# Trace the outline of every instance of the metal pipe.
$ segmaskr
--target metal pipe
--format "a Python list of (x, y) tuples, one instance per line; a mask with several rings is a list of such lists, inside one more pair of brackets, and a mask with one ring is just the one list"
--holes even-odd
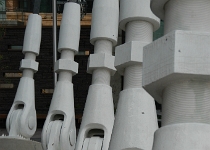
[(40, 8), (41, 0), (35, 0), (34, 4), (33, 13), (34, 14), (39, 14)]
[[(53, 19), (53, 67), (57, 60), (57, 0), (53, 0), (52, 3)], [(57, 80), (57, 73), (54, 72), (54, 87), (55, 87)]]
[(69, 2), (73, 2), (77, 3), (79, 1), (77, 0), (69, 0)]

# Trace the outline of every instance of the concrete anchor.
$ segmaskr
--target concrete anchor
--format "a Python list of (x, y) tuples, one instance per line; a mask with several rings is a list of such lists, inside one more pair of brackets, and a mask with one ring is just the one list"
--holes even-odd
[(90, 54), (88, 65), (88, 72), (92, 74), (92, 84), (89, 88), (88, 94), (86, 102), (81, 125), (77, 141), (76, 150), (108, 150), (109, 144), (111, 137), (112, 130), (114, 122), (114, 110), (112, 93), (112, 89), (110, 86), (110, 76), (115, 74), (116, 70), (114, 66), (114, 56), (112, 56), (112, 52), (113, 48), (117, 43), (118, 31), (119, 7), (119, 0), (95, 0), (93, 6), (92, 16), (91, 37), (90, 41), (94, 46), (94, 54)]
[(156, 110), (154, 100), (142, 87), (142, 73), (143, 51), (143, 47), (153, 41), (153, 32), (159, 28), (159, 19), (151, 12), (150, 5), (150, 1), (140, 0), (120, 0), (120, 28), (125, 31), (125, 44), (118, 46), (115, 50), (116, 57), (115, 58), (115, 66), (120, 74), (124, 76), (124, 84), (123, 91), (121, 91), (117, 109), (113, 131), (110, 145), (109, 150), (125, 150), (129, 149), (142, 150), (151, 150), (153, 142), (154, 134), (158, 127), (157, 121)]
[(75, 116), (74, 107), (74, 96), (73, 91), (72, 76), (78, 73), (78, 64), (74, 60), (74, 54), (78, 51), (80, 34), (80, 5), (76, 3), (72, 2), (67, 2), (64, 6), (64, 10), (60, 28), (59, 41), (58, 46), (58, 50), (61, 54), (61, 58), (55, 63), (54, 70), (55, 72), (59, 73), (59, 78), (54, 91), (53, 96), (48, 114), (43, 128), (42, 135), (42, 145), (44, 150), (75, 150), (76, 138)]
[(23, 47), (23, 53), (25, 54), (25, 58), (21, 60), (20, 68), (23, 72), (23, 76), (20, 80), (18, 87), (13, 104), (8, 115), (6, 123), (7, 130), (9, 134), (9, 136), (16, 136), (20, 135), (20, 136), (28, 139), (32, 137), (35, 133), (37, 124), (36, 119), (35, 102), (34, 85), (34, 81), (33, 76), (36, 71), (38, 71), (38, 62), (35, 61), (37, 55), (39, 55), (41, 39), (41, 31), (42, 21), (41, 17), (37, 14), (31, 14), (30, 16), (29, 14), (28, 22), (25, 33)]

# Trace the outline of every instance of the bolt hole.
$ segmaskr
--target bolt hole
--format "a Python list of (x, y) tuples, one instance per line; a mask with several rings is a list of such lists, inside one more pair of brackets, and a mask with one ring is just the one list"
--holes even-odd
[(60, 114), (56, 114), (53, 118), (53, 121), (58, 120), (59, 120), (63, 121), (64, 119), (64, 115)]
[(88, 138), (93, 137), (99, 137), (104, 138), (104, 130), (98, 129), (93, 129), (89, 131), (87, 135)]
[(19, 104), (17, 107), (17, 109), (23, 109), (24, 108), (24, 104)]

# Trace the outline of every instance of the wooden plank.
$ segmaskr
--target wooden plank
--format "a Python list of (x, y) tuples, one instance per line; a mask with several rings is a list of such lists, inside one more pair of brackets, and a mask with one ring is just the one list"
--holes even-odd
[(54, 91), (54, 89), (42, 89), (42, 94), (52, 94)]
[(0, 84), (0, 89), (10, 89), (14, 88), (14, 84)]
[[(22, 27), (26, 26), (28, 18), (28, 17), (31, 13), (24, 12), (26, 13), (18, 12), (6, 12), (7, 21), (8, 20), (15, 20), (22, 21), (24, 22), (24, 26)], [(52, 13), (40, 13), (40, 15), (42, 18), (42, 26), (45, 27), (52, 27), (53, 23), (52, 17)], [(93, 14), (89, 13), (84, 16), (84, 17), (81, 21), (81, 26), (83, 27), (87, 27), (91, 26), (91, 23), (92, 15)], [(61, 22), (62, 16), (62, 14), (58, 14), (57, 17), (57, 23), (59, 27)]]
[[(47, 115), (48, 114), (37, 114), (37, 119), (46, 119)], [(7, 118), (7, 114), (0, 114), (0, 119), (6, 119)], [(82, 119), (82, 115), (80, 114), (78, 114), (74, 116), (76, 117), (74, 118), (78, 119)]]
[(7, 118), (7, 114), (0, 114), (0, 119), (6, 119)]
[(5, 73), (4, 76), (9, 78), (13, 78), (22, 77), (22, 73)]

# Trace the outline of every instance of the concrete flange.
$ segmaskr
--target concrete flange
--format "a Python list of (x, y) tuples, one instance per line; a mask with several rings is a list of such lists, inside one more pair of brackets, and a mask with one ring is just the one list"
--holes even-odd
[(151, 3), (151, 9), (153, 13), (161, 19), (163, 20), (164, 18), (164, 12), (165, 14), (164, 8), (165, 4), (170, 0), (152, 0)]
[(149, 6), (150, 5), (150, 1), (140, 0), (128, 0), (130, 1), (124, 0), (120, 0), (120, 18), (119, 25), (122, 30), (125, 30), (127, 22), (128, 23), (134, 21), (145, 21), (151, 23), (153, 26), (153, 30), (155, 31), (160, 27), (160, 23), (159, 18), (156, 17), (152, 12)]

